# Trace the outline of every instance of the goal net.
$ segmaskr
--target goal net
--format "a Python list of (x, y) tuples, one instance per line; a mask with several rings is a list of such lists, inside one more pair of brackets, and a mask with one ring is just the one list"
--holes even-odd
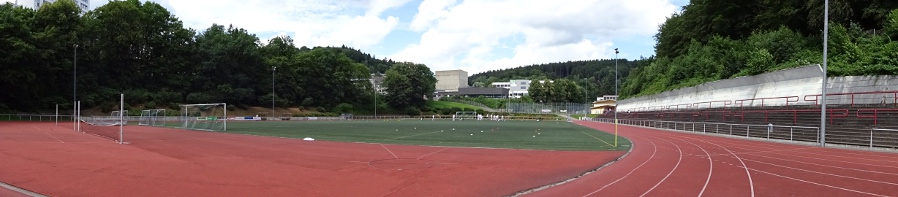
[(109, 117), (121, 117), (119, 116), (125, 117), (123, 121), (120, 123), (127, 125), (128, 125), (128, 110), (123, 110), (119, 111), (115, 111), (109, 112)]
[(219, 131), (224, 131), (227, 127), (226, 103), (213, 103), (209, 104), (192, 104), (180, 105), (181, 109), (181, 119), (182, 123), (181, 128), (196, 130)]
[(475, 119), (476, 121), (477, 116), (477, 112), (473, 111), (457, 111), (453, 117), (453, 121), (458, 120), (471, 119)]
[(165, 109), (150, 109), (148, 110), (142, 110), (141, 113), (139, 120), (139, 124), (137, 125), (148, 126), (165, 126)]
[[(87, 117), (79, 116), (80, 121), (77, 127), (80, 132), (86, 133), (114, 140), (119, 143), (124, 143), (123, 136), (124, 126), (128, 124), (127, 110), (112, 111), (109, 116), (93, 116)], [(122, 94), (119, 108), (122, 109), (124, 95)]]

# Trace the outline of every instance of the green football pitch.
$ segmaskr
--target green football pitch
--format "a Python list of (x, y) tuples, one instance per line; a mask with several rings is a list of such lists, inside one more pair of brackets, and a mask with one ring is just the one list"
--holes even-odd
[(521, 149), (558, 150), (626, 150), (630, 148), (630, 142), (623, 138), (618, 138), (618, 147), (614, 146), (614, 135), (564, 121), (487, 121), (463, 120), (465, 121), (405, 119), (401, 120), (309, 121), (243, 122), (229, 121), (225, 132), (264, 136), (273, 136), (291, 138), (303, 138), (310, 137), (316, 140), (374, 143), (440, 146), (480, 147)]

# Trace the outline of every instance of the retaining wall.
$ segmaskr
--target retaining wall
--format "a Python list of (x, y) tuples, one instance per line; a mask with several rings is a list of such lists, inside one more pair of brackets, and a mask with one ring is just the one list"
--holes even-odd
[[(797, 105), (815, 105), (817, 99), (816, 95), (821, 95), (822, 69), (818, 64), (772, 72), (759, 75), (742, 77), (711, 82), (695, 86), (664, 92), (659, 94), (622, 100), (619, 103), (618, 109), (622, 111), (648, 111), (657, 110), (669, 106), (688, 106), (693, 108), (746, 107)], [(829, 77), (826, 94), (839, 93), (849, 93), (883, 91), (898, 91), (898, 76), (848, 76), (844, 77)], [(853, 104), (888, 104), (895, 103), (895, 94), (855, 94), (853, 100)], [(852, 95), (832, 95), (827, 97), (828, 104), (852, 104)], [(761, 99), (763, 98), (777, 98), (775, 99)]]

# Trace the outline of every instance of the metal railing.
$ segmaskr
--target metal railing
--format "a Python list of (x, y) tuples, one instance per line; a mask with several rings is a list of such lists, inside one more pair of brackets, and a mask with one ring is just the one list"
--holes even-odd
[(37, 114), (0, 114), (0, 121), (56, 121), (57, 119), (61, 121), (71, 121), (73, 116), (69, 115), (59, 115)]
[[(715, 122), (691, 122), (669, 121), (630, 119), (619, 119), (618, 123), (628, 125), (674, 130), (699, 133), (724, 135), (785, 141), (794, 142), (815, 143), (819, 143), (819, 127), (814, 127), (783, 125), (774, 125), (770, 124), (766, 125), (746, 124), (719, 123)], [(612, 119), (592, 119), (595, 121), (609, 123), (613, 123)]]
[[(882, 129), (874, 128), (870, 130), (869, 143), (868, 147), (873, 148), (877, 145), (881, 145), (886, 148), (891, 148), (893, 149), (898, 148), (898, 129)], [(878, 140), (882, 143), (875, 143), (876, 140)], [(879, 131), (880, 135), (874, 135)], [(888, 145), (891, 144), (891, 146)]]

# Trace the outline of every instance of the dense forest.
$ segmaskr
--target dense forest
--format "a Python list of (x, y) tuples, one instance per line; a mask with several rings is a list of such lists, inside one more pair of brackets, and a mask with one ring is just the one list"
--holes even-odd
[[(231, 26), (215, 25), (201, 31), (185, 28), (180, 20), (159, 4), (136, 0), (114, 1), (80, 15), (81, 11), (71, 0), (60, 0), (35, 10), (6, 3), (0, 6), (0, 88), (0, 112), (43, 111), (52, 110), (57, 103), (63, 109), (71, 109), (73, 97), (77, 97), (86, 108), (99, 107), (107, 111), (117, 104), (120, 92), (126, 95), (127, 106), (140, 105), (144, 108), (177, 108), (180, 103), (211, 103), (226, 102), (240, 107), (251, 106), (269, 106), (274, 99), (278, 106), (304, 107), (325, 111), (373, 111), (375, 95), (369, 81), (371, 73), (388, 73), (405, 79), (389, 83), (399, 86), (412, 82), (420, 84), (433, 83), (432, 72), (423, 65), (377, 58), (355, 49), (344, 47), (296, 47), (290, 37), (276, 37), (265, 43), (245, 29)], [(387, 92), (395, 102), (382, 102), (377, 108), (405, 110), (409, 107), (422, 108), (421, 95), (433, 94), (429, 92)], [(409, 99), (400, 99), (401, 95), (415, 95)], [(404, 69), (413, 66), (417, 69)]]
[[(623, 98), (643, 95), (647, 95), (717, 80), (758, 74), (788, 68), (813, 64), (823, 64), (824, 0), (771, 0), (735, 1), (692, 0), (681, 12), (673, 15), (660, 27), (656, 39), (656, 55), (651, 63), (635, 67), (625, 81), (620, 94)], [(866, 0), (861, 1), (830, 1), (828, 52), (828, 74), (837, 76), (854, 75), (898, 75), (898, 12), (898, 0)]]

